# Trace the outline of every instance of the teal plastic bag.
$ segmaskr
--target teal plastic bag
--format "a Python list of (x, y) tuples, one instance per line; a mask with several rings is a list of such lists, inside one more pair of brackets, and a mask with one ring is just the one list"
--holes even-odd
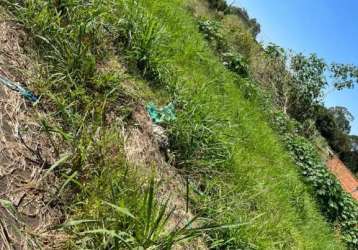
[(155, 104), (151, 102), (152, 103), (148, 103), (146, 107), (147, 111), (153, 122), (157, 124), (171, 122), (176, 120), (175, 110), (175, 106), (172, 102), (165, 106), (161, 108), (158, 108)]
[(19, 93), (25, 98), (32, 102), (36, 102), (38, 99), (39, 98), (32, 93), (32, 92), (20, 85), (20, 83), (14, 82), (10, 80), (5, 77), (0, 75), (0, 83), (12, 90), (17, 92)]

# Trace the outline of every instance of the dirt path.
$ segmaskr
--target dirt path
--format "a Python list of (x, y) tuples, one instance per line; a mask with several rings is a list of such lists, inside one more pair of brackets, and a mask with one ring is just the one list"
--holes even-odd
[(328, 160), (327, 164), (332, 173), (336, 176), (341, 183), (342, 186), (344, 190), (351, 194), (357, 201), (358, 199), (358, 181), (355, 177), (351, 172), (337, 156), (334, 156), (334, 157), (329, 160)]

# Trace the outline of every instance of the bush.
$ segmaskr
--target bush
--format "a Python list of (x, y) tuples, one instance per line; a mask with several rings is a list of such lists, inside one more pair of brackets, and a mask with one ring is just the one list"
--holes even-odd
[(227, 3), (226, 0), (208, 0), (210, 8), (219, 11), (224, 12), (224, 14), (229, 15), (235, 15), (239, 17), (247, 26), (247, 27), (251, 34), (255, 39), (258, 34), (259, 34), (261, 30), (261, 26), (257, 21), (255, 18), (250, 18), (246, 10), (242, 8), (235, 6), (230, 5), (230, 7)]
[(227, 50), (227, 44), (226, 44), (220, 31), (221, 27), (221, 23), (217, 21), (205, 20), (203, 21), (199, 21), (199, 31), (203, 34), (205, 39), (208, 40), (211, 45), (212, 46), (219, 52)]
[(245, 78), (248, 77), (248, 63), (242, 55), (229, 47), (222, 33), (221, 23), (217, 21), (206, 20), (204, 21), (199, 21), (199, 31), (203, 34), (205, 38), (213, 48), (222, 60), (224, 65), (230, 70), (235, 73), (239, 74), (240, 76)]
[(248, 78), (248, 65), (246, 61), (242, 55), (238, 53), (228, 52), (222, 54), (223, 60), (226, 67), (235, 73), (236, 73), (242, 77), (246, 78), (247, 76)]

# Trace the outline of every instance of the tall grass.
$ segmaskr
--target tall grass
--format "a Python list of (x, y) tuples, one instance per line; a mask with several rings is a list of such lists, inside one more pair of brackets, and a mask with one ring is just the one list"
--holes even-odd
[[(82, 193), (84, 204), (76, 207), (77, 211), (76, 216), (79, 220), (73, 220), (66, 223), (60, 227), (69, 227), (76, 236), (77, 240), (70, 245), (69, 248), (77, 247), (83, 249), (171, 249), (176, 245), (195, 238), (199, 236), (202, 230), (192, 228), (195, 218), (184, 225), (171, 225), (171, 220), (174, 215), (175, 209), (168, 206), (168, 200), (162, 201), (157, 198), (156, 191), (157, 183), (155, 183), (153, 178), (148, 180), (142, 177), (130, 168), (122, 168), (116, 169), (107, 168), (97, 177), (92, 180), (90, 185), (85, 188)], [(139, 181), (142, 185), (137, 185)]]
[[(277, 137), (265, 121), (265, 117), (253, 103), (244, 99), (238, 87), (243, 81), (226, 70), (210, 52), (191, 17), (181, 7), (184, 1), (152, 1), (143, 3), (135, 1), (117, 1), (121, 3), (118, 15), (122, 14), (128, 22), (137, 23), (136, 17), (132, 19), (125, 13), (121, 13), (125, 6), (135, 4), (137, 9), (156, 17), (155, 22), (160, 22), (168, 35), (149, 48), (156, 58), (149, 58), (149, 66), (154, 70), (166, 68), (157, 80), (172, 90), (179, 106), (178, 119), (172, 128), (171, 143), (176, 154), (177, 165), (182, 168), (189, 168), (193, 175), (200, 176), (197, 188), (198, 195), (193, 198), (197, 208), (208, 216), (224, 223), (243, 221), (250, 221), (249, 225), (238, 229), (225, 230), (211, 235), (211, 243), (234, 249), (241, 248), (280, 249), (298, 248), (317, 249), (337, 249), (341, 246), (316, 208), (287, 153), (283, 150)], [(160, 67), (150, 62), (159, 60), (165, 58)], [(133, 40), (137, 37), (135, 33), (130, 31)], [(134, 48), (127, 46), (130, 52)]]
[[(88, 170), (90, 175), (98, 176), (102, 166), (115, 165), (114, 157), (107, 154), (113, 151), (95, 134), (103, 127), (111, 127), (105, 118), (105, 114), (115, 108), (118, 100), (123, 94), (121, 86), (122, 78), (113, 72), (109, 74), (97, 74), (96, 65), (105, 59), (108, 51), (115, 50), (118, 55), (125, 58), (129, 67), (151, 82), (154, 92), (163, 93), (156, 89), (163, 88), (177, 103), (177, 120), (170, 128), (170, 139), (177, 167), (187, 171), (190, 175), (193, 192), (191, 199), (193, 209), (220, 224), (242, 224), (242, 227), (225, 227), (208, 233), (208, 244), (217, 249), (342, 249), (341, 244), (317, 210), (287, 153), (282, 147), (277, 136), (266, 122), (265, 117), (255, 103), (244, 98), (240, 89), (243, 80), (228, 71), (210, 51), (191, 16), (183, 9), (185, 0), (174, 0), (138, 1), (134, 0), (94, 1), (69, 0), (58, 6), (48, 1), (29, 1), (19, 4), (15, 1), (7, 5), (31, 33), (39, 49), (39, 53), (48, 66), (46, 83), (38, 86), (59, 111), (54, 116), (63, 121), (61, 129), (65, 139), (69, 140), (75, 153), (72, 160), (75, 169)], [(94, 207), (87, 214), (98, 213), (96, 218), (104, 218), (108, 213), (101, 214), (103, 206), (98, 204), (98, 199), (94, 199)], [(128, 214), (105, 225), (116, 226), (130, 218)], [(78, 234), (91, 242), (94, 236)], [(94, 188), (100, 188), (104, 183), (93, 182)], [(119, 226), (117, 232), (121, 230), (133, 230), (128, 227)], [(114, 214), (113, 206), (107, 207)], [(126, 116), (118, 111), (117, 116)], [(95, 243), (92, 248), (99, 247)]]
[[(48, 132), (61, 134), (71, 156), (67, 156), (59, 161), (70, 160), (71, 172), (63, 187), (73, 181), (80, 189), (76, 204), (69, 208), (74, 210), (72, 215), (80, 220), (66, 222), (61, 228), (69, 229), (75, 236), (75, 241), (69, 243), (69, 248), (116, 249), (170, 249), (177, 243), (198, 237), (205, 228), (192, 228), (193, 221), (189, 221), (186, 225), (174, 227), (168, 231), (168, 222), (175, 210), (168, 207), (167, 202), (158, 201), (153, 181), (145, 188), (147, 181), (130, 171), (124, 158), (122, 132), (123, 121), (131, 110), (131, 105), (137, 93), (132, 93), (123, 86), (128, 83), (128, 76), (114, 68), (102, 69), (97, 64), (106, 64), (114, 50), (111, 43), (119, 39), (116, 35), (108, 39), (114, 32), (121, 34), (116, 28), (125, 25), (122, 19), (112, 20), (111, 6), (103, 5), (101, 1), (86, 2), (82, 1), (69, 1), (60, 5), (46, 1), (30, 1), (19, 4), (15, 1), (5, 3), (24, 25), (33, 40), (33, 44), (39, 55), (44, 71), (38, 84), (33, 87), (43, 95), (42, 102), (47, 109), (56, 111), (49, 113), (43, 124)], [(131, 44), (137, 48), (130, 56), (136, 58), (137, 65), (147, 78), (146, 69), (146, 54), (141, 54), (140, 47), (150, 45), (151, 41), (142, 41), (148, 37), (145, 33), (139, 45)], [(72, 180), (79, 171), (82, 183)], [(52, 120), (57, 120), (59, 127), (54, 127)], [(48, 170), (51, 171), (58, 166), (57, 162)], [(149, 33), (156, 30), (151, 25)], [(107, 118), (112, 115), (115, 119)]]

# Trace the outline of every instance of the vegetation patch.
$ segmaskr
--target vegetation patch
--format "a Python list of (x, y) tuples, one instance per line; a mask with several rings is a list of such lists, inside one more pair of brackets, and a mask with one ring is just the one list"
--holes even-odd
[[(267, 114), (263, 113), (257, 98), (249, 98), (251, 81), (243, 78), (244, 62), (244, 53), (229, 51), (220, 60), (199, 31), (212, 28), (200, 25), (184, 8), (188, 2), (183, 0), (136, 1), (132, 0), (100, 1), (73, 0), (56, 2), (42, 1), (8, 1), (4, 4), (18, 19), (32, 36), (34, 46), (42, 61), (44, 73), (35, 88), (40, 94), (51, 118), (43, 121), (49, 132), (60, 136), (72, 154), (66, 162), (72, 168), (66, 174), (72, 189), (78, 191), (78, 202), (69, 208), (73, 219), (62, 225), (74, 235), (71, 247), (99, 249), (118, 248), (137, 248), (170, 249), (178, 242), (202, 235), (209, 248), (216, 249), (316, 249), (319, 242), (319, 249), (343, 249), (344, 245), (337, 237), (319, 212), (308, 187), (302, 181), (297, 169), (283, 146), (279, 136), (270, 126)], [(123, 128), (132, 122), (131, 114), (141, 99), (146, 99), (148, 94), (157, 98), (160, 105), (172, 101), (176, 103), (176, 121), (166, 124), (170, 147), (169, 160), (187, 179), (187, 202), (193, 213), (205, 218), (203, 226), (195, 227), (191, 221), (169, 230), (166, 226), (173, 213), (165, 200), (157, 199), (155, 180), (138, 175), (126, 158)], [(127, 70), (121, 71), (116, 68), (106, 68), (113, 58), (124, 60)], [(140, 84), (139, 76), (149, 82), (150, 89)], [(252, 76), (247, 70), (245, 77)]]
[(274, 122), (276, 127), (281, 133), (287, 148), (296, 162), (296, 164), (305, 180), (313, 190), (312, 194), (314, 195), (319, 203), (321, 209), (331, 223), (335, 225), (342, 233), (349, 249), (356, 249), (358, 245), (357, 235), (358, 236), (357, 220), (358, 216), (358, 204), (349, 194), (344, 191), (336, 178), (329, 171), (316, 152), (316, 151), (311, 142), (298, 134), (299, 128), (295, 122), (290, 121), (288, 117), (282, 114), (276, 114), (276, 118)]
[[(274, 74), (278, 74), (281, 79), (276, 79), (275, 84), (287, 80), (286, 86), (271, 87), (264, 90), (280, 97), (284, 100), (264, 106), (271, 106), (271, 110), (280, 109), (283, 105), (283, 111), (288, 112), (294, 117), (298, 117), (302, 123), (305, 115), (314, 115), (318, 106), (321, 113), (329, 117), (324, 119), (323, 115), (319, 115), (317, 128), (324, 132), (325, 138), (329, 134), (329, 142), (335, 149), (344, 147), (354, 156), (354, 148), (346, 145), (350, 142), (344, 141), (350, 130), (349, 121), (353, 120), (349, 112), (343, 107), (336, 107), (328, 110), (320, 106), (320, 98), (322, 94), (322, 87), (327, 83), (322, 73), (330, 66), (315, 55), (311, 55), (307, 58), (301, 54), (287, 54), (285, 50), (273, 44), (266, 47), (263, 55), (256, 51), (256, 56), (261, 56), (267, 63), (266, 73), (270, 74), (271, 66)], [(310, 128), (303, 121), (303, 126), (289, 118), (283, 113), (274, 112), (270, 114), (274, 122), (274, 129), (283, 135), (287, 150), (291, 153), (306, 181), (314, 190), (313, 194), (319, 202), (323, 212), (331, 223), (338, 224), (349, 248), (356, 249), (357, 221), (357, 205), (353, 198), (343, 191), (338, 181), (329, 171), (317, 154), (312, 141), (302, 136), (309, 133), (318, 134), (312, 127)], [(226, 55), (222, 48), (230, 48), (235, 51), (233, 40), (230, 40), (230, 34), (225, 34), (225, 20), (219, 21), (199, 21), (200, 31), (204, 33), (204, 37), (208, 40), (213, 49), (221, 56)], [(354, 81), (355, 67), (351, 65), (332, 64), (330, 68), (336, 78), (335, 86), (339, 88), (352, 87)], [(252, 61), (249, 69), (251, 77), (258, 70), (252, 67)], [(261, 92), (254, 97), (261, 99), (266, 97)], [(256, 43), (252, 40), (249, 46), (256, 49)], [(291, 74), (285, 67), (291, 63)], [(245, 51), (239, 46), (235, 50)], [(269, 79), (261, 79), (261, 84)], [(306, 84), (307, 88), (299, 89)], [(300, 85), (295, 87), (295, 83)], [(310, 134), (310, 139), (314, 138)], [(259, 101), (258, 106), (262, 105)], [(345, 214), (342, 219), (342, 213)], [(271, 64), (269, 62), (274, 59)]]
[[(37, 106), (28, 101), (16, 90), (1, 82), (0, 87), (0, 185), (1, 189), (0, 196), (0, 249), (35, 249), (47, 247), (51, 248), (60, 247), (67, 238), (64, 234), (51, 231), (51, 227), (64, 221), (64, 211), (61, 205), (66, 195), (62, 192), (65, 186), (54, 173), (57, 167), (66, 167), (58, 161), (66, 151), (65, 147), (59, 149), (53, 143), (59, 141), (59, 136), (49, 135), (41, 122), (45, 116), (45, 112), (37, 110)], [(32, 60), (32, 49), (24, 45), (29, 38), (20, 25), (10, 20), (10, 16), (0, 7), (0, 75), (2, 79), (9, 79), (17, 84), (30, 87), (39, 70), (36, 60)]]

